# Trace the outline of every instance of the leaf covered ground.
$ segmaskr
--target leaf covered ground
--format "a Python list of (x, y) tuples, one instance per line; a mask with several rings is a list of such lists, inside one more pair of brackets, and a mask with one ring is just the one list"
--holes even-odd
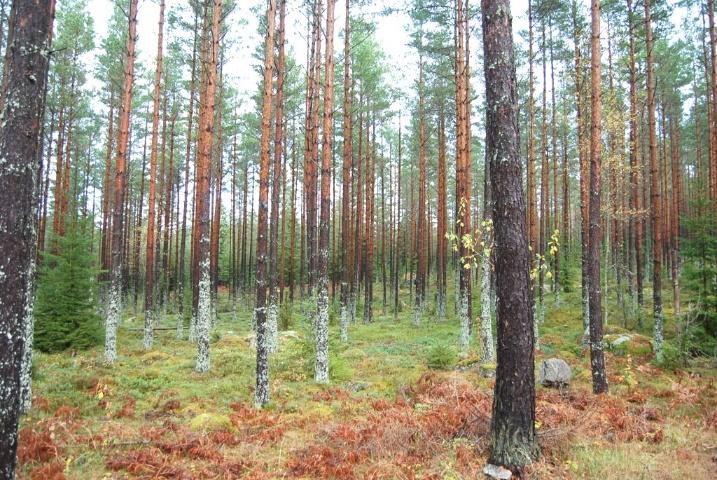
[[(413, 327), (411, 312), (401, 313), (396, 321), (377, 304), (374, 325), (351, 324), (348, 345), (331, 338), (332, 384), (323, 387), (312, 382), (312, 343), (301, 304), (282, 314), (297, 336), (282, 336), (279, 352), (271, 359), (271, 405), (263, 411), (253, 409), (254, 351), (248, 339), (251, 329), (249, 309), (240, 306), (235, 317), (223, 303), (211, 345), (212, 367), (209, 374), (194, 373), (195, 346), (175, 339), (173, 330), (160, 330), (152, 352), (142, 351), (141, 318), (127, 316), (119, 335), (120, 360), (112, 367), (104, 365), (100, 348), (76, 354), (36, 355), (34, 366), (34, 409), (22, 420), (19, 453), (21, 479), (230, 479), (321, 478), (354, 479), (478, 479), (488, 458), (493, 379), (480, 376), (474, 356), (462, 359), (453, 358), (452, 346), (458, 343), (458, 321), (436, 322), (428, 312), (422, 327)], [(709, 360), (696, 361), (682, 369), (657, 368), (647, 348), (607, 353), (610, 394), (596, 398), (590, 391), (589, 355), (581, 346), (580, 312), (576, 298), (548, 309), (536, 363), (547, 357), (562, 357), (573, 367), (574, 383), (562, 391), (537, 387), (537, 424), (542, 457), (524, 473), (527, 478), (584, 478), (717, 479), (717, 391), (715, 365)], [(447, 369), (431, 369), (438, 351)], [(172, 326), (176, 318), (170, 315), (163, 318), (163, 326)], [(608, 325), (608, 331), (622, 333), (622, 329)]]

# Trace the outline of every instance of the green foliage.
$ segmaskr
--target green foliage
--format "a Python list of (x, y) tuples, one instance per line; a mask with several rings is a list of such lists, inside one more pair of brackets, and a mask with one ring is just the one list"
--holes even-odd
[(432, 369), (443, 370), (448, 370), (454, 367), (458, 359), (455, 349), (447, 344), (443, 343), (435, 343), (429, 350), (427, 356), (427, 366)]
[(560, 274), (560, 280), (559, 278), (560, 285), (565, 293), (570, 293), (574, 291), (576, 276), (577, 267), (574, 258), (566, 258), (565, 261), (561, 262), (559, 276)]
[(79, 221), (74, 225), (70, 225), (65, 236), (57, 238), (59, 254), (45, 254), (45, 262), (42, 268), (38, 288), (38, 294), (35, 310), (36, 323), (35, 330), (35, 347), (44, 352), (53, 352), (62, 351), (70, 348), (84, 350), (102, 342), (103, 334), (101, 322), (97, 312), (96, 278), (98, 271), (94, 265), (93, 256), (89, 255), (90, 243), (88, 232), (90, 225), (89, 221)]
[(688, 232), (683, 244), (684, 248), (683, 252), (685, 285), (689, 291), (695, 294), (696, 301), (692, 313), (694, 317), (685, 331), (683, 340), (684, 346), (683, 350), (688, 351), (693, 355), (713, 354), (717, 336), (717, 219), (709, 199), (703, 198), (695, 201), (692, 206), (698, 214), (684, 223)]
[(280, 330), (289, 330), (293, 323), (293, 303), (286, 301), (280, 304), (278, 316), (278, 324)]

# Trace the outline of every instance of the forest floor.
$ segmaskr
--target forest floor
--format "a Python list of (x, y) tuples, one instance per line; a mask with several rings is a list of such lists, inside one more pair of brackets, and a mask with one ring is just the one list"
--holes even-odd
[[(249, 309), (241, 306), (237, 316), (222, 312), (212, 337), (210, 374), (194, 373), (195, 346), (187, 341), (177, 341), (173, 330), (158, 331), (153, 351), (142, 351), (141, 318), (128, 315), (120, 330), (118, 362), (112, 367), (103, 364), (101, 348), (75, 354), (36, 355), (34, 366), (34, 399), (32, 412), (21, 421), (19, 479), (175, 478), (180, 479), (278, 478), (397, 479), (479, 479), (488, 456), (493, 379), (481, 377), (474, 358), (454, 359), (452, 349), (459, 339), (456, 319), (437, 323), (428, 311), (420, 328), (412, 326), (412, 313), (407, 309), (395, 320), (376, 301), (375, 323), (350, 325), (350, 343), (341, 345), (332, 327), (330, 386), (313, 383), (313, 346), (298, 305), (284, 315), (297, 337), (282, 335), (279, 351), (271, 359), (271, 400), (269, 408), (259, 411), (252, 408), (255, 356), (248, 339), (251, 329)], [(542, 457), (525, 471), (525, 478), (602, 479), (717, 479), (717, 367), (712, 360), (697, 361), (682, 369), (661, 369), (652, 364), (649, 344), (607, 353), (610, 394), (597, 397), (591, 394), (589, 353), (580, 346), (581, 326), (579, 300), (574, 292), (557, 308), (550, 298), (535, 367), (546, 357), (560, 357), (571, 365), (575, 379), (564, 391), (537, 386), (537, 425)], [(430, 369), (429, 359), (447, 364), (447, 370)], [(171, 327), (177, 317), (167, 316), (161, 325)], [(608, 332), (624, 331), (608, 325)]]

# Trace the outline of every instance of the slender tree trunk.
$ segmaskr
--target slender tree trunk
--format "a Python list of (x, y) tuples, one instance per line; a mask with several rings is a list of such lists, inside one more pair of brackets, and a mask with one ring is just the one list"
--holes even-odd
[(107, 314), (105, 340), (105, 360), (110, 363), (114, 362), (117, 356), (116, 341), (116, 333), (120, 318), (122, 303), (122, 248), (123, 214), (126, 166), (128, 155), (129, 132), (133, 85), (134, 75), (135, 51), (137, 36), (137, 6), (138, 0), (130, 0), (128, 34), (127, 38), (123, 89), (120, 116), (119, 133), (115, 173), (112, 230), (112, 253), (109, 301)]
[(662, 347), (664, 339), (661, 285), (662, 255), (662, 213), (660, 184), (661, 180), (658, 161), (655, 108), (655, 82), (653, 58), (653, 44), (650, 1), (644, 0), (647, 73), (647, 99), (649, 138), (649, 146), (651, 189), (650, 195), (651, 201), (652, 232), (653, 248), (653, 301), (654, 341), (655, 355), (658, 362), (662, 360)]
[(589, 278), (588, 284), (589, 296), (590, 343), (593, 392), (597, 394), (607, 392), (608, 387), (603, 348), (602, 312), (600, 282), (600, 258), (602, 238), (601, 208), (601, 72), (600, 21), (600, 0), (592, 0), (591, 5), (592, 30), (591, 37), (591, 127), (590, 156), (589, 241), (589, 264), (588, 268)]
[(155, 77), (154, 82), (152, 130), (150, 157), (150, 174), (148, 208), (146, 251), (145, 294), (144, 346), (145, 350), (151, 349), (153, 342), (154, 314), (154, 279), (155, 231), (157, 194), (156, 190), (157, 176), (157, 157), (158, 137), (163, 57), (163, 37), (165, 1), (161, 0), (160, 5)]
[(273, 178), (271, 184), (271, 204), (269, 242), (269, 304), (267, 314), (267, 347), (270, 353), (274, 353), (278, 347), (278, 273), (277, 269), (278, 245), (278, 233), (279, 204), (281, 181), (281, 165), (284, 129), (284, 85), (286, 76), (285, 67), (285, 30), (286, 0), (281, 0), (279, 20), (279, 49), (277, 70), (276, 74), (277, 80), (276, 99), (274, 157), (273, 170)]
[(447, 239), (446, 241), (447, 225), (447, 197), (446, 174), (446, 146), (445, 123), (445, 113), (441, 105), (439, 109), (438, 128), (438, 168), (437, 191), (437, 250), (436, 259), (437, 299), (438, 303), (437, 308), (438, 319), (441, 320), (445, 319), (446, 313), (446, 273), (447, 268), (446, 257)]
[(348, 341), (349, 304), (349, 293), (350, 275), (349, 266), (350, 222), (351, 218), (350, 211), (350, 199), (351, 167), (352, 163), (351, 122), (350, 37), (350, 6), (351, 0), (346, 0), (345, 5), (344, 45), (343, 108), (343, 159), (342, 182), (342, 198), (341, 231), (342, 246), (341, 261), (340, 330), (340, 337), (343, 342)]
[(329, 300), (328, 295), (329, 225), (331, 200), (330, 193), (333, 122), (333, 91), (334, 69), (333, 44), (334, 18), (335, 0), (327, 0), (326, 40), (325, 57), (325, 73), (323, 123), (321, 178), (321, 199), (318, 262), (318, 287), (317, 304), (318, 316), (315, 327), (316, 333), (316, 346), (315, 379), (316, 383), (329, 383), (329, 358), (328, 331), (329, 323), (328, 304)]
[(205, 89), (204, 102), (200, 124), (197, 161), (197, 197), (196, 218), (198, 222), (194, 225), (198, 230), (198, 241), (196, 254), (198, 269), (198, 294), (196, 327), (197, 343), (197, 357), (195, 369), (200, 373), (207, 372), (210, 368), (209, 345), (209, 335), (211, 311), (210, 235), (210, 179), (215, 109), (215, 99), (219, 50), (222, 0), (213, 0), (213, 16), (211, 34), (212, 42), (210, 47), (206, 49), (203, 73)]
[(190, 82), (187, 127), (185, 159), (184, 192), (183, 198), (182, 221), (179, 257), (178, 302), (177, 339), (184, 338), (184, 306), (185, 302), (184, 298), (185, 286), (186, 238), (186, 230), (187, 217), (190, 158), (191, 154), (193, 127), (194, 99), (196, 84), (196, 73), (197, 39), (199, 14), (197, 9), (195, 9), (194, 20), (192, 59), (190, 69), (191, 78)]
[(643, 231), (641, 210), (642, 206), (640, 191), (639, 187), (641, 166), (638, 160), (637, 85), (637, 69), (635, 59), (635, 41), (634, 34), (635, 26), (633, 17), (634, 12), (631, 0), (627, 0), (628, 20), (629, 50), (628, 59), (630, 75), (629, 79), (630, 87), (630, 186), (631, 193), (630, 198), (630, 204), (632, 212), (632, 229), (634, 233), (635, 268), (635, 280), (636, 298), (638, 311), (637, 316), (638, 328), (642, 327), (643, 301), (643, 262), (642, 255)]
[(144, 202), (145, 183), (146, 163), (148, 123), (148, 118), (145, 119), (144, 138), (140, 183), (140, 196), (137, 211), (137, 217), (134, 235), (134, 265), (133, 269), (134, 273), (134, 309), (136, 314), (140, 286), (140, 261), (142, 214), (142, 209)]
[[(471, 210), (470, 195), (471, 191), (470, 170), (470, 162), (468, 146), (470, 142), (470, 126), (468, 120), (468, 74), (465, 56), (465, 40), (467, 29), (467, 14), (463, 0), (458, 0), (456, 15), (457, 29), (456, 76), (457, 140), (456, 157), (457, 206), (458, 214), (456, 220), (458, 228), (458, 238), (462, 239), (464, 235), (471, 234)], [(460, 241), (459, 250), (460, 259), (459, 266), (459, 316), (461, 324), (461, 335), (466, 338), (470, 332), (471, 316), (471, 272), (470, 263), (465, 265), (470, 253), (464, 242)], [(460, 344), (466, 344), (467, 340), (462, 340)]]
[[(419, 169), (418, 188), (416, 252), (416, 265), (414, 319), (414, 325), (419, 327), (424, 309), (426, 273), (426, 252), (428, 248), (425, 241), (426, 225), (427, 216), (426, 211), (426, 161), (425, 104), (423, 86), (423, 62), (422, 57), (419, 61), (418, 114), (418, 165)], [(467, 344), (461, 344), (462, 351), (467, 351)]]
[(272, 83), (274, 58), (274, 37), (276, 9), (276, 0), (268, 0), (267, 17), (267, 30), (265, 48), (265, 57), (263, 77), (262, 126), (260, 146), (261, 150), (260, 165), (260, 178), (256, 274), (257, 278), (256, 304), (255, 308), (256, 334), (257, 340), (255, 405), (260, 408), (266, 405), (269, 400), (267, 326), (267, 257), (269, 175), (272, 91)]

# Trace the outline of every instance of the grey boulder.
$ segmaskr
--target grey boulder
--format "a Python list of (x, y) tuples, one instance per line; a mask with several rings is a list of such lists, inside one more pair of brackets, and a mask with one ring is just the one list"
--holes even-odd
[(553, 387), (557, 388), (565, 386), (569, 384), (572, 378), (572, 371), (569, 365), (564, 360), (556, 358), (551, 358), (541, 362), (539, 373), (539, 383), (547, 387)]

